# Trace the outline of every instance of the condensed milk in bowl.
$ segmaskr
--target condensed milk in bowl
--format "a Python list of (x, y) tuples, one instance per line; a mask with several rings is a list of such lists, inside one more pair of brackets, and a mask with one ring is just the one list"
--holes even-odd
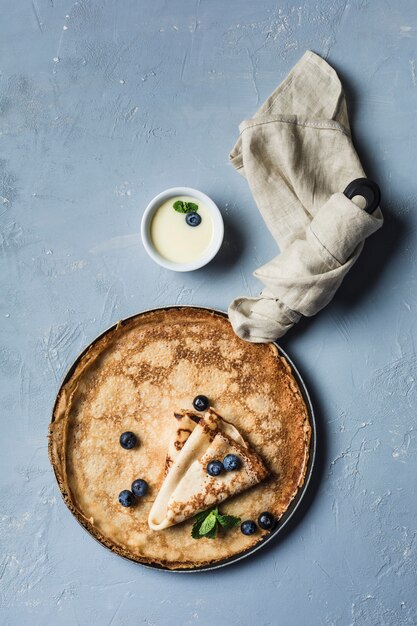
[(195, 189), (184, 187), (175, 187), (158, 194), (149, 204), (143, 214), (141, 225), (141, 235), (143, 244), (148, 254), (153, 260), (164, 268), (180, 272), (191, 271), (202, 267), (211, 261), (217, 253), (222, 243), (224, 234), (224, 226), (221, 214), (216, 204), (205, 194)]

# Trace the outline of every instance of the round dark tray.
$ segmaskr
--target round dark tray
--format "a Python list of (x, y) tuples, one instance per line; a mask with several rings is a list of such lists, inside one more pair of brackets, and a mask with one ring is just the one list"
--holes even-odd
[[(229, 558), (202, 567), (170, 569), (158, 564), (143, 564), (127, 557), (121, 557), (145, 567), (171, 572), (186, 573), (214, 570), (239, 561), (253, 554), (275, 539), (278, 535), (282, 534), (295, 514), (308, 489), (316, 459), (317, 435), (316, 422), (310, 397), (305, 384), (299, 372), (290, 357), (275, 341), (280, 355), (284, 357), (290, 366), (293, 375), (299, 386), (302, 396), (307, 408), (311, 431), (308, 463), (304, 482), (298, 491), (287, 510), (281, 518), (277, 527), (253, 547)], [(66, 374), (60, 386), (53, 409), (51, 422), (53, 422), (56, 405), (61, 388), (68, 382), (80, 360), (93, 344), (110, 331), (115, 329), (120, 321), (98, 335), (78, 356)], [(122, 323), (134, 318), (142, 314), (160, 310), (188, 308), (203, 309), (227, 317), (224, 311), (202, 306), (184, 306), (172, 305), (146, 310), (121, 320)], [(109, 549), (93, 535), (89, 534), (101, 545)], [(87, 532), (89, 531), (79, 522)]]

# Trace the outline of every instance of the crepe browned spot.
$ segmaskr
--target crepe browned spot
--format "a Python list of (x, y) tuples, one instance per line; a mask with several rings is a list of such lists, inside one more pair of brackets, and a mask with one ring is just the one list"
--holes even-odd
[[(252, 449), (256, 450), (271, 474), (265, 481), (223, 502), (221, 512), (255, 520), (261, 511), (268, 510), (278, 518), (285, 512), (305, 478), (311, 430), (306, 406), (289, 366), (273, 344), (252, 344), (244, 342), (235, 335), (227, 318), (203, 309), (181, 307), (139, 314), (106, 333), (91, 345), (59, 392), (50, 431), (49, 452), (58, 482), (68, 507), (87, 530), (113, 551), (142, 563), (159, 564), (168, 568), (198, 567), (231, 557), (255, 545), (266, 534), (260, 530), (253, 536), (244, 536), (237, 527), (221, 534), (215, 539), (203, 538), (197, 541), (191, 537), (192, 519), (160, 531), (151, 530), (148, 525), (149, 513), (165, 477), (167, 451), (171, 440), (173, 415), (181, 407), (192, 407), (192, 399), (199, 394), (207, 395), (214, 409), (239, 431)], [(133, 508), (123, 508), (118, 502), (119, 491), (129, 488), (135, 478), (144, 478), (149, 483), (149, 492)], [(123, 431), (134, 431), (140, 443), (134, 450), (123, 450), (118, 441)]]
[(167, 456), (166, 454), (165, 469), (165, 476), (168, 472), (173, 463), (177, 458), (184, 445), (200, 420), (200, 417), (191, 411), (182, 410), (173, 414), (176, 419), (176, 424), (174, 432), (169, 442)]

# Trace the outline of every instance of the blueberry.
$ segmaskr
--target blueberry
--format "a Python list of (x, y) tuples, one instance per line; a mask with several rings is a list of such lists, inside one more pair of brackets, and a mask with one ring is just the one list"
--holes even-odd
[(209, 407), (209, 402), (208, 398), (204, 395), (199, 395), (195, 397), (193, 401), (193, 405), (196, 410), (201, 412), (207, 410)]
[(217, 476), (221, 474), (224, 468), (222, 462), (218, 460), (213, 460), (208, 463), (207, 468), (207, 473), (211, 476)]
[(137, 442), (137, 438), (135, 434), (133, 432), (127, 431), (129, 432), (124, 432), (120, 437), (120, 445), (125, 449), (132, 449), (136, 446)]
[(135, 480), (134, 480), (131, 486), (132, 491), (135, 496), (140, 497), (145, 496), (148, 490), (148, 484), (145, 480), (141, 479), (137, 479)]
[(264, 530), (272, 530), (276, 523), (276, 520), (273, 514), (269, 512), (265, 511), (260, 514), (258, 518), (258, 526)]
[(118, 499), (120, 504), (125, 507), (131, 507), (134, 502), (134, 496), (132, 492), (128, 490), (124, 490), (120, 492), (119, 497)]
[(233, 454), (229, 454), (224, 457), (223, 462), (224, 469), (227, 471), (233, 471), (239, 469), (241, 465), (241, 461), (239, 457), (237, 455)]
[(257, 529), (256, 523), (252, 520), (245, 520), (241, 525), (241, 532), (245, 535), (251, 535), (255, 533)]
[(190, 226), (195, 227), (199, 225), (201, 223), (202, 219), (200, 215), (198, 213), (194, 212), (190, 212), (186, 214), (186, 223)]

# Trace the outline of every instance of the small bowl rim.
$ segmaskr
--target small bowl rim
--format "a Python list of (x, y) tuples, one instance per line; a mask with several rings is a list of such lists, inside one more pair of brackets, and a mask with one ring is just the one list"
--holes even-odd
[[(214, 201), (206, 194), (194, 188), (188, 187), (173, 187), (165, 190), (156, 195), (148, 204), (143, 213), (141, 220), (141, 237), (143, 245), (148, 255), (158, 264), (166, 269), (179, 272), (193, 271), (207, 265), (217, 254), (222, 244), (224, 236), (224, 223), (220, 210)], [(185, 263), (176, 263), (166, 259), (156, 251), (150, 236), (150, 225), (155, 212), (163, 202), (174, 196), (190, 196), (204, 203), (210, 211), (213, 221), (213, 235), (210, 244), (203, 255), (192, 261)]]

